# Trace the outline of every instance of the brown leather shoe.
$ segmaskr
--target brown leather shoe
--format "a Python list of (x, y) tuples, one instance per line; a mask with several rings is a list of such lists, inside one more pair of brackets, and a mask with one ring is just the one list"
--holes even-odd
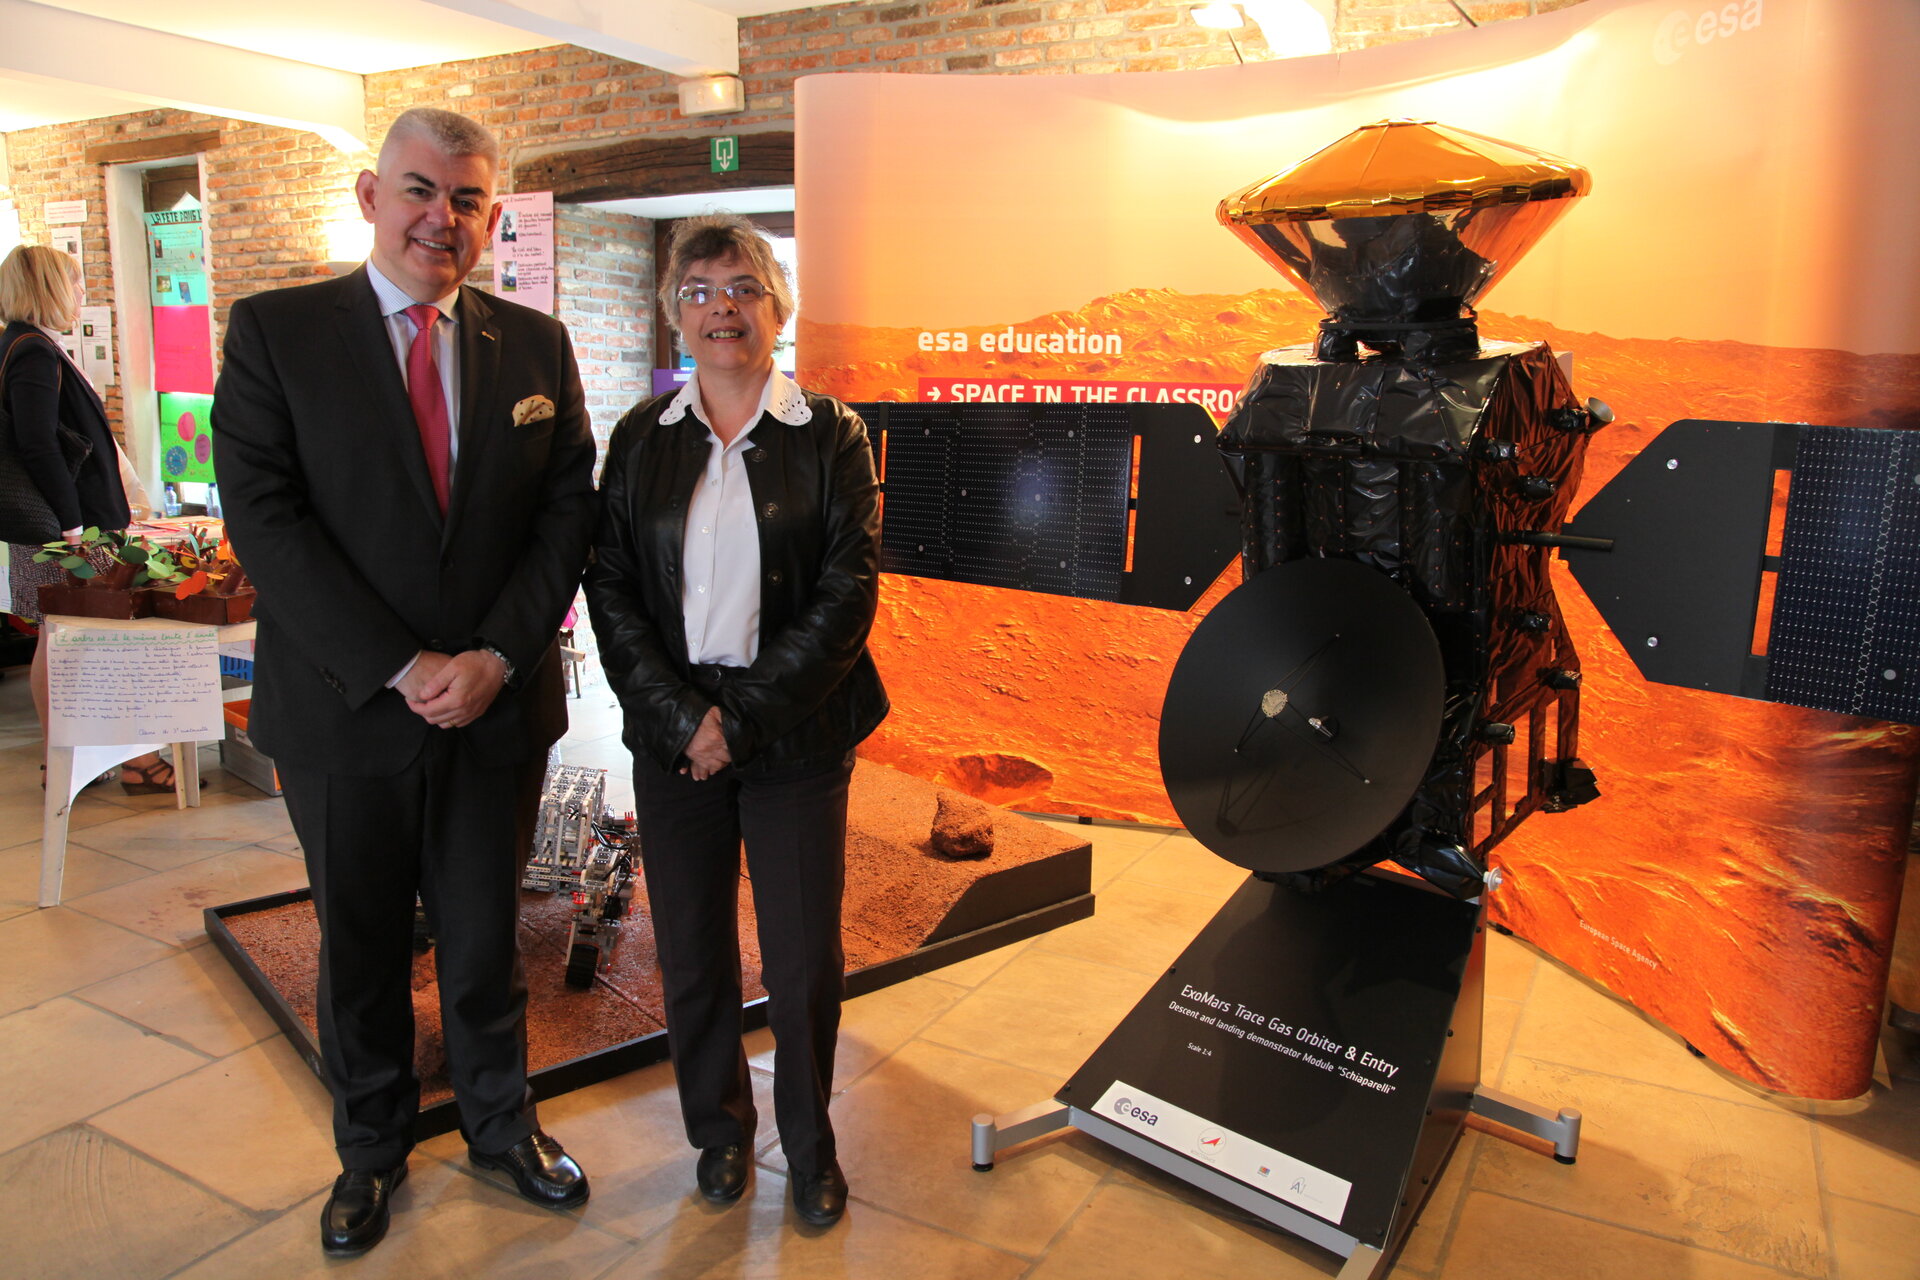
[(796, 1213), (804, 1221), (815, 1226), (826, 1227), (838, 1222), (845, 1212), (848, 1194), (848, 1184), (837, 1162), (816, 1173), (791, 1172), (792, 1197)]
[(321, 1216), (321, 1241), (324, 1253), (331, 1256), (356, 1256), (369, 1250), (382, 1239), (387, 1231), (393, 1192), (406, 1179), (407, 1167), (404, 1162), (390, 1170), (347, 1170), (337, 1177)]
[(530, 1136), (501, 1153), (491, 1155), (469, 1146), (469, 1159), (481, 1168), (506, 1172), (511, 1176), (520, 1195), (534, 1204), (552, 1208), (568, 1208), (584, 1203), (589, 1197), (589, 1183), (581, 1169), (556, 1140), (536, 1129)]

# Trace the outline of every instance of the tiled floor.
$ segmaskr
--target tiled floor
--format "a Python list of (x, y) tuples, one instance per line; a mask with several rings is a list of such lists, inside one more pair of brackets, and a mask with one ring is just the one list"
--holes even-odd
[[(1078, 1134), (1057, 1135), (1007, 1154), (989, 1176), (968, 1169), (966, 1120), (1048, 1098), (1240, 880), (1237, 872), (1177, 833), (1093, 827), (1099, 911), (1093, 918), (849, 1003), (835, 1110), (855, 1199), (846, 1221), (828, 1232), (796, 1227), (771, 1129), (746, 1202), (719, 1210), (699, 1200), (664, 1065), (548, 1101), (541, 1115), (591, 1172), (596, 1192), (584, 1211), (556, 1215), (526, 1206), (471, 1172), (453, 1135), (417, 1150), (388, 1240), (359, 1262), (326, 1263), (316, 1245), (316, 1216), (334, 1172), (323, 1090), (205, 939), (200, 909), (305, 882), (283, 807), (209, 765), (206, 803), (197, 813), (95, 787), (76, 806), (64, 905), (37, 911), (38, 751), (23, 671), (0, 682), (0, 1274), (23, 1277), (300, 1277), (347, 1267), (364, 1276), (690, 1277), (707, 1276), (1151, 1280), (1190, 1275), (1333, 1276), (1339, 1263)], [(1920, 1275), (1920, 1085), (1879, 1086), (1857, 1103), (1815, 1106), (1764, 1096), (1690, 1056), (1678, 1040), (1515, 940), (1491, 939), (1485, 1077), (1513, 1093), (1585, 1111), (1582, 1157), (1573, 1168), (1479, 1132), (1467, 1133), (1393, 1275), (1471, 1280), (1829, 1277), (1833, 1280), (1916, 1280)], [(604, 688), (588, 685), (567, 758), (620, 771), (625, 762)], [(771, 1048), (762, 1032), (749, 1045), (762, 1086)]]

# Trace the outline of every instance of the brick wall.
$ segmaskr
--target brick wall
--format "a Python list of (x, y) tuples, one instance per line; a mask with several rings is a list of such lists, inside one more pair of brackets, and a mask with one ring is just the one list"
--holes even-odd
[(1042, 73), (1104, 73), (1181, 69), (1235, 63), (1234, 40), (1240, 40), (1242, 53), (1260, 60), (1270, 53), (1262, 35), (1228, 34), (1196, 26), (1189, 15), (1190, 5), (1148, 0), (912, 0), (906, 3), (861, 3), (806, 9), (741, 21), (742, 65), (750, 112), (792, 112), (792, 82), (801, 75), (847, 70), (921, 73), (1037, 72)]
[[(43, 211), (48, 201), (85, 199), (88, 216), (81, 229), (88, 303), (120, 308), (113, 290), (103, 169), (84, 163), (87, 147), (220, 129), (221, 144), (205, 154), (202, 199), (207, 207), (210, 286), (219, 305), (217, 320), (224, 324), (225, 309), (237, 296), (325, 276), (325, 224), (336, 219), (358, 218), (350, 185), (364, 158), (344, 156), (313, 134), (171, 110), (155, 110), (7, 134), (10, 195), (19, 209), (23, 242), (44, 244), (48, 230)], [(121, 418), (118, 384), (104, 396), (117, 430)]]
[(621, 413), (647, 394), (650, 381), (654, 222), (644, 218), (561, 204), (555, 210), (558, 317), (570, 328), (589, 411), (598, 437), (604, 442)]
[(1337, 0), (1338, 20), (1334, 30), (1336, 51), (1346, 51), (1424, 37), (1464, 26), (1460, 8), (1478, 25), (1521, 18), (1574, 6), (1583, 0), (1462, 0), (1459, 10), (1445, 0)]
[[(1103, 74), (1193, 68), (1264, 58), (1269, 52), (1257, 30), (1229, 35), (1194, 25), (1188, 0), (859, 0), (742, 20), (739, 26), (747, 111), (707, 121), (680, 118), (673, 75), (570, 46), (366, 76), (368, 136), (378, 140), (397, 114), (412, 105), (447, 105), (489, 125), (502, 140), (504, 169), (529, 156), (608, 140), (679, 131), (734, 133), (793, 127), (793, 83), (802, 75), (838, 72)], [(341, 155), (312, 134), (173, 111), (155, 110), (8, 133), (0, 195), (15, 199), (26, 241), (44, 242), (46, 201), (85, 198), (90, 218), (84, 230), (89, 301), (113, 305), (102, 171), (83, 162), (88, 145), (219, 129), (222, 143), (202, 156), (217, 327), (233, 301), (257, 291), (325, 277), (328, 222), (357, 219), (350, 183), (371, 154)], [(604, 436), (621, 410), (644, 393), (651, 343), (652, 223), (641, 219), (563, 207), (555, 220), (560, 258), (557, 311), (573, 330), (598, 434)], [(1338, 0), (1335, 43), (1342, 50), (1419, 37), (1464, 25), (1458, 10), (1444, 0)], [(1462, 0), (1476, 22), (1510, 20), (1568, 6), (1581, 0)], [(483, 261), (473, 283), (490, 286), (490, 262)]]

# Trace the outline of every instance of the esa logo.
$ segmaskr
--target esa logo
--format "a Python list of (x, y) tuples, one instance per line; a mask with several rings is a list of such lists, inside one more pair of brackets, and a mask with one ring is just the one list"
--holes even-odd
[(1121, 1097), (1113, 1103), (1116, 1114), (1149, 1126), (1157, 1125), (1159, 1117), (1135, 1104), (1131, 1098)]
[(1730, 0), (1723, 5), (1694, 12), (1676, 10), (1668, 14), (1657, 26), (1654, 38), (1653, 53), (1656, 61), (1664, 65), (1673, 65), (1691, 47), (1705, 45), (1759, 27), (1763, 17), (1763, 0)]

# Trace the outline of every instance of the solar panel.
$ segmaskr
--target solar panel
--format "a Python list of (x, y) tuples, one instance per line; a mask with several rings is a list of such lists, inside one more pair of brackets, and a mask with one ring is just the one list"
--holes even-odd
[(1867, 429), (1802, 427), (1793, 466), (1768, 648), (1767, 697), (1796, 705), (1910, 723), (1920, 722), (1920, 432)]
[(881, 565), (886, 572), (1103, 600), (1120, 600), (1126, 563), (1129, 488), (1134, 430), (1126, 407), (1098, 405), (966, 405), (889, 405), (885, 438), (885, 498)]
[[(1612, 538), (1613, 551), (1563, 550), (1568, 565), (1640, 671), (1651, 681), (1905, 723), (1920, 723), (1920, 430), (1689, 421), (1672, 424), (1624, 467), (1566, 526), (1566, 533)], [(1779, 554), (1765, 552), (1776, 471), (1791, 473)], [(1750, 653), (1766, 570), (1776, 573), (1765, 656)]]

